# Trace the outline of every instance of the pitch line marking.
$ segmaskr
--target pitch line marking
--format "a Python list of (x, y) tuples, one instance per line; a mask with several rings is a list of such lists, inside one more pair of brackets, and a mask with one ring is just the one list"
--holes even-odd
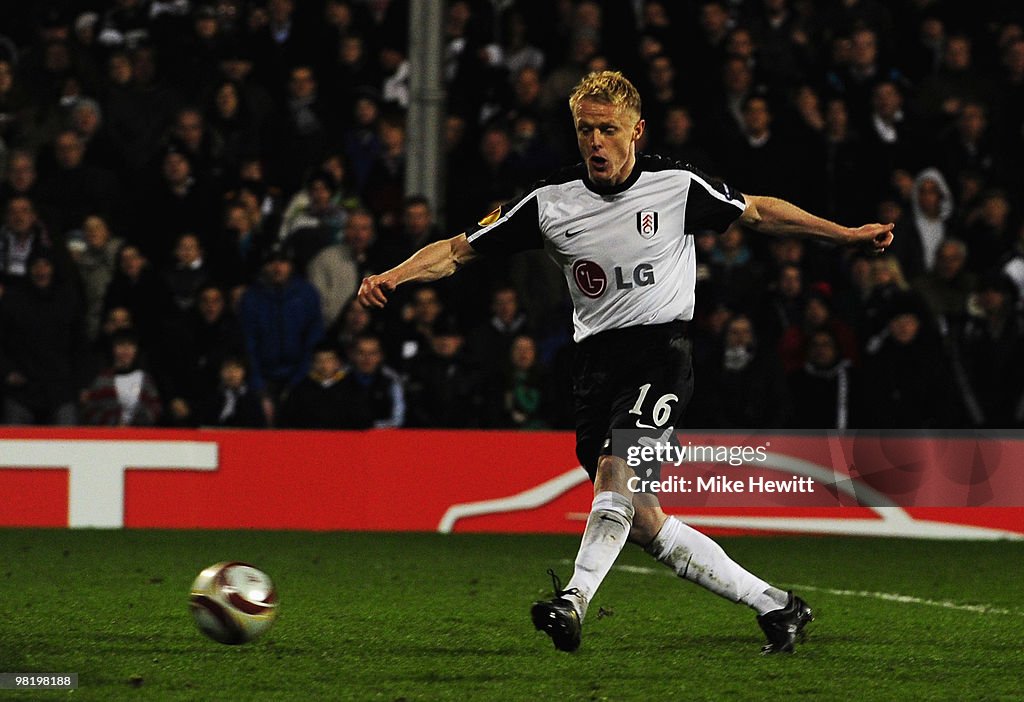
[(869, 598), (906, 604), (916, 604), (960, 611), (966, 611), (981, 614), (994, 614), (1016, 616), (1024, 616), (1024, 612), (983, 604), (961, 604), (948, 600), (935, 600), (900, 594), (859, 590), (851, 590), (828, 588), (805, 585), (795, 584), (793, 588), (820, 592), (837, 596)]
[[(1014, 616), (1024, 616), (1024, 612), (983, 604), (961, 604), (948, 600), (935, 600), (894, 593), (830, 588), (800, 584), (794, 584), (793, 589), (814, 591), (841, 597), (858, 597), (875, 599), (903, 604), (915, 604), (959, 611), (973, 612), (979, 614), (992, 614)], [(666, 568), (662, 569), (629, 565), (614, 565), (613, 570), (640, 575), (666, 576), (676, 578), (676, 574)], [(562, 565), (572, 565), (573, 561), (562, 559)]]

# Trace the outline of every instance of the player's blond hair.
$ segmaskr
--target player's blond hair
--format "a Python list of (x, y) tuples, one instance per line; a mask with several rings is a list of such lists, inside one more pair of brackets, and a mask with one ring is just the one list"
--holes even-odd
[(621, 106), (634, 112), (638, 118), (641, 114), (641, 99), (638, 91), (633, 84), (618, 71), (600, 71), (589, 73), (576, 85), (569, 99), (570, 108), (574, 115), (579, 102), (585, 99), (590, 99), (616, 106)]

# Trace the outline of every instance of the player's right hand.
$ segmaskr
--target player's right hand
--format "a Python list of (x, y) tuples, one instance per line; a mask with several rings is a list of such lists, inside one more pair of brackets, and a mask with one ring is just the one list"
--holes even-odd
[(357, 296), (358, 300), (366, 307), (383, 308), (387, 302), (387, 297), (395, 287), (394, 283), (379, 275), (371, 275), (364, 278), (360, 286)]

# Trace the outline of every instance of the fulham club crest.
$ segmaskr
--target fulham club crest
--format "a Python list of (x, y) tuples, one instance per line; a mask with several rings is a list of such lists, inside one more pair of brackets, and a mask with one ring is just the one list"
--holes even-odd
[(644, 239), (651, 239), (658, 230), (658, 212), (654, 211), (641, 211), (636, 214), (636, 226), (639, 233)]

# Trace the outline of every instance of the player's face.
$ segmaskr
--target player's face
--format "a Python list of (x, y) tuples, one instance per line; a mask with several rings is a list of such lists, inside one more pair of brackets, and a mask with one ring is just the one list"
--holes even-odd
[(599, 185), (608, 186), (618, 185), (628, 178), (635, 163), (635, 145), (643, 133), (645, 123), (633, 110), (590, 99), (583, 99), (578, 103), (574, 112), (574, 119), (579, 149), (591, 181)]

